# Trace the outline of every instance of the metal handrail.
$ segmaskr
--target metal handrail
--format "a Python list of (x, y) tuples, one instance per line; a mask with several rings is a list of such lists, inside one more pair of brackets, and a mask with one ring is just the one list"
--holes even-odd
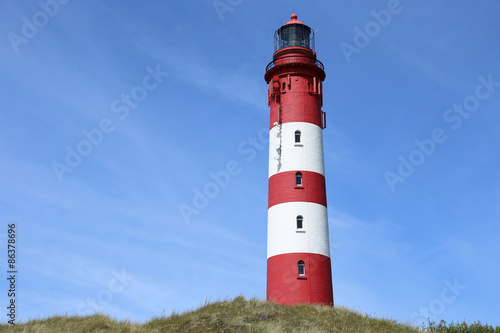
[[(279, 57), (278, 59), (277, 59), (270, 62), (266, 67), (266, 72), (268, 71), (275, 66), (275, 61), (278, 60), (282, 60), (288, 58), (304, 58), (308, 59), (315, 60), (315, 65), (321, 69), (324, 70), (324, 66), (322, 62), (311, 57), (306, 56), (294, 55), (292, 56)], [(294, 61), (290, 61), (288, 62), (284, 62), (284, 64), (291, 63)]]

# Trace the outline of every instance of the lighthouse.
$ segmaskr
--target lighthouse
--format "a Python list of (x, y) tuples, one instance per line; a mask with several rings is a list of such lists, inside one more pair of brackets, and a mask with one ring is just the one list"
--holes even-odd
[(290, 21), (275, 31), (274, 39), (274, 53), (272, 62), (266, 67), (265, 80), (269, 84), (268, 103), (270, 107), (268, 205), (267, 282), (267, 299), (282, 304), (290, 305), (302, 303), (333, 305), (333, 294), (324, 167), (323, 139), (322, 132), (326, 125), (326, 117), (322, 110), (323, 100), (323, 82), (326, 76), (323, 65), (316, 57), (314, 31), (297, 19), (297, 15), (293, 14)]

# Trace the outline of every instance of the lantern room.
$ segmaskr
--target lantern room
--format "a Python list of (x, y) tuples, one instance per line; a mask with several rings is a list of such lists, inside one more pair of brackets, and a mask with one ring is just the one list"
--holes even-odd
[(309, 27), (297, 19), (297, 15), (293, 14), (290, 21), (275, 31), (274, 40), (275, 52), (282, 49), (289, 47), (301, 47), (309, 49), (314, 52), (314, 31)]

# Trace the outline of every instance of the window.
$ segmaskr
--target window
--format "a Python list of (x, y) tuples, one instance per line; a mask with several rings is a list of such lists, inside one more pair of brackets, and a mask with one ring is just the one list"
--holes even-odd
[(295, 143), (300, 143), (301, 141), (301, 133), (298, 129), (295, 133)]
[(301, 216), (297, 216), (296, 221), (297, 229), (302, 229), (303, 227), (303, 217)]
[(298, 172), (296, 174), (296, 186), (302, 186), (302, 173)]
[(285, 92), (286, 88), (286, 82), (283, 82), (282, 85), (282, 91)]
[(304, 261), (299, 261), (298, 264), (298, 275), (301, 276), (305, 275), (305, 265)]

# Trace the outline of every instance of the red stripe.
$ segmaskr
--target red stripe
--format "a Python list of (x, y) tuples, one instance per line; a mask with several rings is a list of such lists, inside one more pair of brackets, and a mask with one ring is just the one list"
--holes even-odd
[[(321, 100), (317, 96), (307, 92), (307, 86), (304, 91), (291, 91), (281, 95), (282, 105), (282, 123), (295, 122), (305, 122), (314, 124), (321, 127), (322, 123), (321, 105)], [(270, 110), (270, 128), (273, 128), (275, 122), (279, 122), (279, 106), (276, 102), (272, 102)], [(297, 82), (293, 82), (292, 84), (297, 84)]]
[[(271, 101), (270, 108), (270, 126), (273, 127), (274, 122), (279, 122), (279, 110), (280, 104), (282, 109), (281, 120), (282, 123), (295, 122), (305, 122), (315, 124), (321, 127), (322, 123), (322, 116), (321, 111), (322, 103), (322, 99), (321, 95), (313, 92), (318, 91), (319, 87), (317, 86), (321, 79), (317, 78), (315, 73), (312, 72), (305, 75), (298, 69), (291, 68), (284, 73), (288, 76), (280, 78), (280, 99), (281, 103), (278, 103), (275, 98)], [(285, 84), (285, 90), (281, 89), (284, 82)], [(288, 77), (290, 77), (290, 85), (288, 85)], [(313, 85), (315, 81), (317, 84)]]
[[(331, 267), (331, 262), (330, 258), (319, 254), (303, 253), (290, 253), (271, 257), (267, 261), (267, 300), (271, 300), (280, 304), (291, 305), (302, 303), (321, 304), (333, 306), (333, 293)], [(305, 276), (298, 276), (298, 261), (304, 261), (305, 265)]]
[(296, 173), (299, 171), (288, 171), (275, 174), (269, 178), (268, 197), (268, 208), (278, 204), (289, 202), (308, 202), (320, 204), (326, 207), (327, 203), (326, 200), (325, 177), (319, 173), (308, 171), (300, 171), (302, 174), (302, 182), (303, 186), (298, 188), (296, 185)]

